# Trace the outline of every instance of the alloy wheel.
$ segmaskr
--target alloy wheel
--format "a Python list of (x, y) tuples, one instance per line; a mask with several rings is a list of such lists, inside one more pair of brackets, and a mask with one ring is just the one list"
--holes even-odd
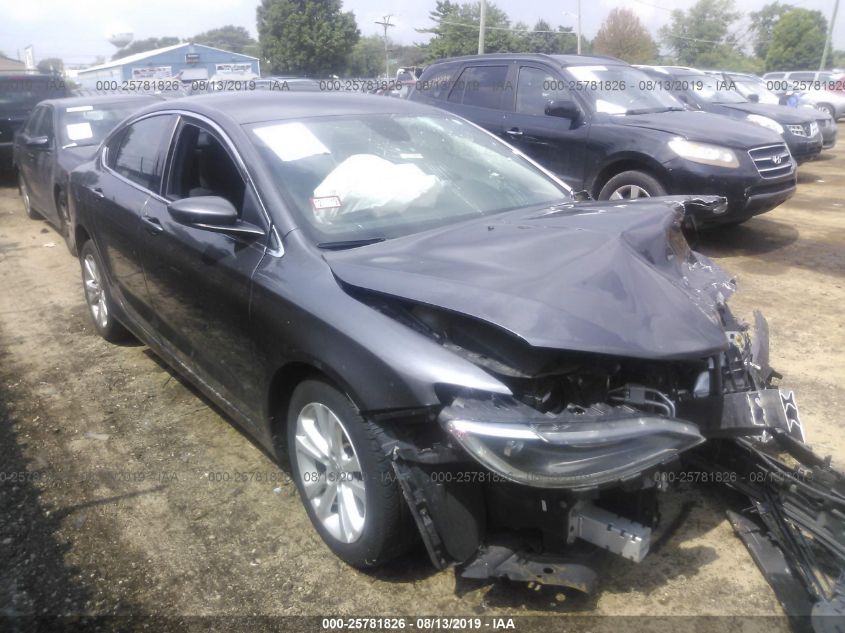
[(107, 327), (109, 317), (106, 296), (101, 277), (96, 261), (92, 254), (88, 254), (84, 260), (83, 269), (84, 283), (86, 298), (89, 308), (96, 323), (103, 329)]
[(358, 456), (347, 432), (337, 415), (324, 404), (313, 402), (303, 407), (296, 420), (295, 448), (298, 473), (305, 495), (322, 525), (331, 536), (344, 543), (354, 543), (363, 533), (366, 516), (366, 488)]
[(629, 199), (634, 199), (646, 197), (650, 197), (650, 194), (643, 188), (637, 185), (629, 184), (618, 187), (609, 197), (610, 200)]

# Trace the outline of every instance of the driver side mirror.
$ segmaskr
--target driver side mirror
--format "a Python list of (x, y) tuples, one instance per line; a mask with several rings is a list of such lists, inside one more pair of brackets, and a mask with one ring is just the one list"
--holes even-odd
[(265, 234), (264, 230), (247, 222), (239, 220), (237, 210), (228, 200), (219, 196), (197, 196), (182, 199), (169, 203), (167, 207), (168, 211), (175, 221), (181, 224), (215, 232), (237, 235), (244, 237), (259, 237)]
[(551, 100), (547, 102), (544, 112), (548, 116), (570, 119), (574, 121), (580, 117), (581, 111), (579, 107), (575, 101), (567, 99), (562, 99), (558, 100)]
[(46, 149), (50, 147), (51, 141), (50, 136), (43, 136), (31, 137), (27, 138), (25, 143), (27, 148), (32, 149)]
[(753, 103), (759, 103), (760, 99), (759, 95), (755, 93), (750, 93), (748, 96), (748, 100)]

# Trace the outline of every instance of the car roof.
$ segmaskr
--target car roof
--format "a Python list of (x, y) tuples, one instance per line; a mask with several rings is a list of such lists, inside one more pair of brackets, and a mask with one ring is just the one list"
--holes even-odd
[(34, 79), (63, 81), (63, 77), (53, 74), (35, 73), (19, 70), (15, 70), (13, 71), (0, 71), (0, 80), (14, 80), (19, 81), (25, 79), (29, 80)]
[(694, 68), (682, 66), (667, 66), (645, 65), (636, 66), (642, 70), (652, 71), (668, 75), (701, 75), (703, 76), (707, 74), (703, 71)]
[(472, 55), (440, 59), (430, 65), (433, 66), (446, 63), (482, 61), (544, 61), (560, 66), (609, 65), (629, 65), (625, 62), (615, 57), (594, 55), (556, 55), (520, 53), (497, 53), (493, 54)]
[(155, 95), (135, 94), (131, 95), (121, 94), (113, 94), (109, 95), (99, 95), (87, 97), (71, 97), (45, 100), (39, 103), (53, 105), (57, 107), (70, 107), (88, 105), (114, 104), (127, 102), (140, 101), (152, 103), (153, 102), (163, 101), (162, 97)]
[(268, 91), (242, 92), (233, 91), (196, 95), (167, 101), (145, 109), (144, 113), (156, 111), (177, 109), (212, 117), (222, 114), (239, 125), (266, 121), (313, 118), (322, 116), (384, 114), (447, 114), (442, 110), (407, 100), (357, 93), (341, 93)]

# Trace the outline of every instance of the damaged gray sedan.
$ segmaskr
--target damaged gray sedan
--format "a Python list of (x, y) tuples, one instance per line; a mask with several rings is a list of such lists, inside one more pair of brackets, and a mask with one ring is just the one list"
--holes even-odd
[(755, 513), (734, 516), (738, 530), (770, 531), (775, 550), (754, 554), (764, 571), (771, 560), (795, 569), (809, 603), (837, 609), (835, 590), (808, 561), (817, 547), (843, 555), (841, 477), (807, 448), (793, 395), (776, 387), (778, 376), (769, 366), (766, 321), (757, 314), (754, 331), (733, 317), (726, 303), (735, 285), (712, 261), (690, 249), (682, 230), (696, 215), (725, 203), (719, 198), (658, 198), (640, 201), (576, 202), (567, 186), (510, 146), (458, 117), (406, 101), (306, 93), (285, 95), (212, 95), (154, 105), (123, 123), (105, 140), (96, 158), (73, 172), (71, 186), (85, 295), (97, 330), (111, 341), (131, 331), (197, 386), (270, 453), (289, 462), (306, 511), (325, 542), (340, 558), (360, 568), (384, 564), (421, 540), (438, 569), (457, 564), (468, 578), (505, 577), (593, 590), (597, 556), (615, 554), (637, 562), (647, 557), (658, 499), (676, 468), (693, 466), (760, 505)]

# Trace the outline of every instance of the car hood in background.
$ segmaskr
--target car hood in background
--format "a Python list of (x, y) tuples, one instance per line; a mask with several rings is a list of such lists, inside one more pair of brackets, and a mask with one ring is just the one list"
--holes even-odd
[(89, 146), (80, 146), (63, 148), (59, 150), (58, 161), (60, 165), (65, 171), (69, 172), (77, 166), (91, 159), (97, 153), (98, 145), (91, 145)]
[(323, 255), (337, 278), (350, 286), (460, 313), (497, 326), (537, 347), (645, 358), (699, 358), (727, 347), (717, 307), (735, 288), (726, 275), (708, 259), (690, 251), (676, 224), (682, 212), (681, 197), (621, 203), (599, 202), (560, 205), (543, 211), (516, 211), (343, 251), (327, 251)]
[(722, 108), (748, 114), (755, 114), (771, 118), (782, 124), (806, 124), (816, 120), (817, 117), (815, 112), (805, 111), (801, 109), (784, 106), (769, 104), (753, 103), (749, 102), (747, 103), (722, 103), (713, 105)]
[(743, 150), (765, 145), (784, 142), (780, 135), (755, 124), (734, 120), (727, 123), (723, 115), (697, 111), (670, 111), (652, 114), (613, 116), (612, 121), (624, 126), (639, 127), (661, 131), (693, 141), (706, 142)]

